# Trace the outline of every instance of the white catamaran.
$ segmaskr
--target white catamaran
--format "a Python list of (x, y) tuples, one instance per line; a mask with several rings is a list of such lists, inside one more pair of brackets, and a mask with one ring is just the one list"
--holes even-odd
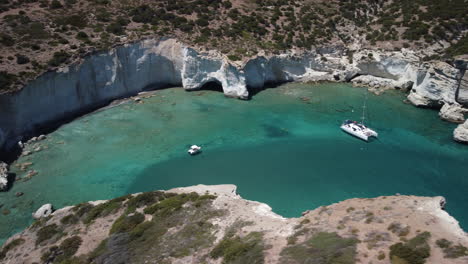
[(367, 90), (366, 92), (366, 96), (363, 107), (363, 114), (361, 118), (361, 122), (360, 123), (356, 121), (350, 120), (346, 120), (342, 123), (341, 128), (344, 131), (356, 137), (366, 141), (371, 137), (378, 137), (378, 133), (375, 131), (369, 128), (364, 125), (367, 96)]

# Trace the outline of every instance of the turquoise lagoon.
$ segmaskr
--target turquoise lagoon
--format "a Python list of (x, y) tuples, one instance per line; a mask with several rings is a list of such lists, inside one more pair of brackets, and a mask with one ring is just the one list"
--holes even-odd
[[(458, 220), (464, 229), (468, 230), (468, 147), (452, 142), (451, 135), (455, 125), (441, 121), (436, 111), (416, 108), (403, 102), (405, 95), (397, 91), (389, 91), (379, 96), (368, 94), (368, 124), (379, 132), (379, 139), (366, 143), (344, 133), (338, 128), (343, 119), (359, 119), (366, 90), (343, 84), (288, 84), (259, 92), (250, 102), (226, 98), (220, 92), (212, 91), (187, 92), (180, 88), (160, 90), (141, 104), (132, 101), (85, 116), (61, 127), (41, 143), (49, 148), (30, 156), (20, 158), (16, 163), (33, 162), (32, 168), (40, 172), (29, 181), (16, 183), (9, 192), (0, 194), (2, 210), (9, 209), (10, 215), (0, 215), (0, 241), (24, 228), (32, 222), (31, 213), (45, 203), (51, 203), (57, 208), (90, 200), (108, 199), (129, 193), (201, 184), (236, 184), (240, 195), (247, 199), (268, 203), (275, 212), (286, 217), (299, 217), (302, 211), (356, 197), (373, 197), (398, 193), (405, 194), (447, 197), (447, 211)], [(203, 154), (192, 157), (187, 155), (186, 150), (192, 144), (203, 145)], [(13, 165), (12, 169), (20, 179), (26, 174)], [(24, 192), (23, 197), (15, 197), (15, 192)]]

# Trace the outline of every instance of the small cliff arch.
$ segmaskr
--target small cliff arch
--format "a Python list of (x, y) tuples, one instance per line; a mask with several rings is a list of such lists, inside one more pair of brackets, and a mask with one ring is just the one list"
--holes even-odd
[(219, 92), (224, 93), (224, 91), (222, 83), (218, 80), (217, 79), (213, 79), (206, 82), (197, 89), (198, 90), (202, 90), (215, 91)]

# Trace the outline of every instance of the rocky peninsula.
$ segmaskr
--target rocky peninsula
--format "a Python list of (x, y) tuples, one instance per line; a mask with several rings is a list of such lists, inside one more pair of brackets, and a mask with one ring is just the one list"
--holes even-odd
[(369, 199), (352, 199), (304, 212), (300, 218), (284, 218), (272, 212), (267, 204), (242, 199), (236, 192), (236, 185), (197, 186), (129, 195), (111, 200), (85, 203), (60, 209), (49, 216), (38, 220), (26, 230), (10, 238), (3, 247), (0, 256), (4, 263), (217, 263), (304, 263), (305, 258), (323, 263), (464, 263), (468, 260), (468, 235), (458, 226), (458, 222), (444, 211), (445, 200), (441, 197), (385, 196)]

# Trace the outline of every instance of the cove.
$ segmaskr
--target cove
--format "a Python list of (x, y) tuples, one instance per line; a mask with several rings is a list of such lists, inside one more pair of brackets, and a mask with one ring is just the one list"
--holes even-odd
[[(2, 210), (10, 210), (9, 215), (0, 215), (0, 236), (3, 241), (12, 234), (20, 231), (32, 222), (31, 213), (45, 203), (51, 203), (57, 208), (90, 200), (108, 199), (129, 193), (199, 184), (215, 184), (232, 183), (238, 185), (238, 191), (244, 198), (268, 203), (275, 212), (287, 217), (298, 217), (303, 211), (354, 197), (372, 197), (397, 193), (432, 196), (443, 195), (447, 200), (447, 211), (458, 220), (464, 230), (468, 228), (467, 196), (468, 178), (465, 174), (468, 164), (468, 147), (452, 142), (451, 133), (455, 125), (440, 121), (436, 111), (421, 109), (402, 103), (406, 95), (398, 91), (389, 91), (379, 96), (368, 94), (368, 125), (378, 131), (379, 139), (369, 143), (358, 140), (342, 132), (338, 125), (345, 119), (359, 119), (366, 89), (343, 84), (287, 84), (279, 87), (262, 91), (249, 102), (225, 98), (222, 93), (211, 91), (187, 92), (179, 88), (155, 91), (154, 97), (144, 99), (142, 104), (130, 102), (85, 116), (61, 127), (40, 143), (45, 149), (30, 156), (20, 158), (16, 163), (33, 162), (32, 168), (40, 173), (28, 181), (16, 183), (8, 193), (0, 193)], [(186, 149), (192, 144), (202, 145), (204, 153), (194, 157), (187, 156)], [(13, 164), (10, 169), (21, 179), (26, 173)], [(25, 192), (23, 196), (15, 198), (15, 192)]]

